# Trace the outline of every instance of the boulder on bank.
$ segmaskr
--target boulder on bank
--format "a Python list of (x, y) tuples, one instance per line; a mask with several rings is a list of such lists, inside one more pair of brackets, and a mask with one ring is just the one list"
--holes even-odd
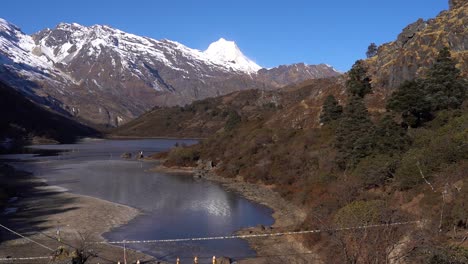
[(231, 264), (232, 262), (232, 260), (230, 258), (226, 257), (220, 257), (216, 259), (216, 264)]
[(213, 171), (216, 167), (213, 161), (209, 160), (206, 161), (206, 160), (199, 159), (197, 162), (197, 166), (194, 171), (194, 178), (205, 178), (210, 176), (210, 173), (213, 173)]
[(126, 152), (122, 154), (121, 157), (121, 158), (126, 159), (131, 159), (132, 157), (132, 153)]

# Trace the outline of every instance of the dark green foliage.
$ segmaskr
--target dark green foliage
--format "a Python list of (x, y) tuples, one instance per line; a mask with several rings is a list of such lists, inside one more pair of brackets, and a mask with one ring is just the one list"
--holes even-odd
[(394, 173), (396, 168), (398, 164), (398, 158), (389, 155), (383, 154), (379, 154), (377, 155), (369, 156), (360, 161), (354, 170), (353, 174), (360, 178), (363, 182), (365, 186), (371, 186), (369, 187), (377, 186), (381, 186), (385, 184), (389, 179), (393, 178)]
[(343, 116), (337, 128), (335, 140), (335, 146), (338, 151), (336, 159), (338, 166), (342, 169), (353, 167), (363, 158), (367, 156), (371, 153), (373, 146), (373, 133), (374, 128), (363, 100), (364, 96), (371, 92), (370, 78), (368, 76), (362, 60), (357, 60), (348, 74), (348, 79), (346, 83), (348, 93), (351, 98), (347, 106), (345, 107)]
[(358, 97), (352, 97), (348, 105), (345, 107), (343, 116), (338, 126), (336, 133), (335, 146), (338, 151), (337, 158), (337, 162), (340, 168), (344, 169), (350, 166), (352, 167), (357, 164), (360, 159), (370, 154), (372, 150), (372, 138), (374, 127), (371, 121), (367, 110), (362, 99)]
[(384, 116), (377, 125), (374, 125), (369, 118), (369, 115), (361, 98), (354, 97), (346, 108), (343, 118), (338, 127), (336, 133), (336, 141), (335, 145), (338, 151), (337, 158), (338, 165), (343, 169), (355, 167), (360, 161), (366, 157), (374, 155), (385, 155), (389, 157), (400, 154), (407, 150), (411, 143), (405, 129), (392, 120), (392, 116)]
[(392, 120), (392, 116), (386, 115), (376, 124), (375, 129), (356, 142), (353, 152), (354, 160), (357, 165), (354, 170), (354, 174), (361, 178), (365, 184), (369, 186), (382, 185), (389, 179), (393, 177), (400, 155), (408, 149), (411, 143), (410, 139), (407, 135), (405, 129)]
[(391, 156), (395, 154), (399, 154), (407, 150), (411, 143), (410, 139), (407, 134), (405, 129), (400, 125), (396, 123), (390, 115), (386, 115), (379, 121), (377, 125), (373, 136), (373, 140), (375, 144), (374, 152), (380, 154), (387, 154)]
[(431, 120), (436, 112), (445, 109), (455, 109), (461, 106), (466, 97), (466, 91), (468, 87), (467, 81), (460, 77), (460, 72), (455, 66), (455, 62), (451, 59), (449, 50), (445, 48), (440, 51), (435, 63), (429, 70), (426, 78), (403, 83), (393, 94), (388, 103), (387, 109), (400, 113), (405, 123), (412, 127), (419, 127), (424, 123)]
[(348, 74), (348, 79), (346, 85), (349, 94), (353, 96), (357, 96), (363, 98), (367, 94), (371, 93), (371, 86), (370, 81), (371, 81), (369, 76), (367, 76), (367, 71), (362, 60), (358, 60), (352, 67)]
[(456, 68), (456, 63), (452, 58), (448, 48), (444, 48), (439, 53), (435, 63), (429, 70), (426, 77), (422, 82), (425, 90), (425, 95), (430, 104), (433, 111), (444, 109), (452, 109), (459, 108), (466, 96), (466, 92), (468, 88), (468, 83), (460, 77), (460, 70)]
[(408, 81), (404, 83), (394, 92), (387, 105), (387, 109), (400, 113), (402, 117), (405, 124), (412, 127), (418, 127), (425, 122), (430, 121), (433, 117), (431, 110), (431, 106), (425, 95), (425, 90), (421, 82), (417, 80), (413, 81)]
[(235, 128), (241, 121), (241, 117), (235, 110), (229, 112), (228, 117), (226, 123), (224, 127), (226, 131), (229, 131)]
[(355, 201), (350, 203), (338, 210), (334, 217), (334, 222), (340, 227), (358, 226), (362, 225), (375, 224), (381, 222), (382, 218), (382, 212), (385, 205), (383, 201), (379, 200), (373, 200), (369, 201)]
[(333, 95), (329, 95), (325, 100), (323, 105), (322, 110), (320, 117), (320, 122), (324, 124), (326, 124), (332, 121), (337, 120), (341, 117), (343, 111), (343, 107), (341, 106)]
[(452, 119), (445, 125), (435, 130), (429, 130), (424, 128), (420, 128), (413, 132), (413, 144), (410, 150), (404, 153), (402, 157), (399, 165), (395, 172), (395, 179), (398, 186), (402, 189), (409, 189), (423, 182), (421, 172), (426, 178), (430, 179), (438, 172), (458, 162), (468, 159), (468, 148), (466, 144), (468, 141), (468, 113)]
[(366, 53), (367, 58), (370, 58), (377, 55), (378, 48), (376, 44), (375, 43), (371, 43), (368, 47), (368, 49)]
[(439, 250), (439, 252), (434, 253), (432, 257), (430, 259), (429, 264), (463, 264), (468, 263), (468, 250), (461, 247), (450, 247), (450, 248)]

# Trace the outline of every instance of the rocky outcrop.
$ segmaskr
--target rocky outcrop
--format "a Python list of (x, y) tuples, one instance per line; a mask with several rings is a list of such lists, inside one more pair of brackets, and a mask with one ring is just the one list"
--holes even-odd
[(399, 34), (397, 38), (396, 45), (400, 48), (404, 47), (404, 45), (414, 37), (416, 33), (421, 31), (425, 29), (427, 25), (427, 24), (423, 19), (419, 19), (418, 21), (409, 25)]
[(468, 70), (468, 30), (466, 26), (468, 23), (468, 1), (451, 1), (451, 10), (441, 12), (436, 18), (425, 21), (421, 19), (406, 27), (398, 37), (396, 41), (381, 45), (378, 49), (377, 55), (366, 60), (372, 80), (372, 84), (378, 96), (387, 96), (391, 90), (397, 87), (406, 80), (410, 80), (423, 75), (428, 68), (432, 65), (440, 49), (444, 47), (449, 47), (452, 53), (452, 57), (458, 62), (457, 67), (461, 70), (463, 75), (467, 78)]
[(226, 257), (218, 257), (220, 258), (216, 258), (216, 264), (231, 264), (232, 262), (232, 260), (230, 258)]
[(449, 8), (452, 9), (456, 7), (458, 7), (466, 3), (466, 0), (449, 0)]
[(201, 159), (197, 161), (197, 166), (194, 170), (193, 177), (196, 178), (209, 178), (216, 177), (216, 175), (214, 171), (215, 166), (213, 166), (213, 161), (209, 160), (203, 160)]

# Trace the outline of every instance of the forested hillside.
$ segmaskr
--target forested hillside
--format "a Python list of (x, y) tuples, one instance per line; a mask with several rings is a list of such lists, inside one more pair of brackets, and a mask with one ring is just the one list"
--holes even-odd
[(304, 241), (321, 253), (324, 259), (341, 257), (342, 263), (382, 263), (393, 258), (403, 258), (411, 263), (465, 263), (468, 259), (465, 241), (468, 229), (468, 174), (468, 105), (466, 99), (467, 83), (456, 67), (449, 50), (445, 48), (441, 50), (424, 77), (403, 83), (393, 94), (388, 101), (385, 112), (370, 115), (364, 100), (373, 91), (363, 62), (358, 61), (349, 72), (346, 84), (346, 104), (340, 104), (332, 95), (326, 98), (320, 117), (322, 126), (318, 128), (301, 128), (278, 124), (278, 119), (282, 119), (284, 124), (289, 124), (291, 111), (274, 108), (270, 114), (259, 114), (256, 119), (240, 118), (200, 144), (188, 148), (180, 147), (173, 149), (168, 155), (167, 166), (196, 166), (199, 160), (212, 161), (216, 173), (224, 177), (242, 179), (249, 182), (270, 185), (285, 198), (309, 211), (308, 219), (299, 227), (304, 229), (335, 228), (406, 221), (421, 221), (417, 228), (410, 226), (389, 227), (382, 233), (373, 234), (363, 231), (323, 234), (319, 236), (304, 236)]

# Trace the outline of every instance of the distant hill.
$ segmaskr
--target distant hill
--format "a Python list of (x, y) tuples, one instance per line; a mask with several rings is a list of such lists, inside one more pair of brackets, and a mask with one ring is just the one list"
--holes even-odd
[(266, 117), (271, 118), (269, 125), (274, 126), (293, 126), (299, 128), (312, 127), (318, 125), (318, 114), (321, 107), (316, 107), (309, 102), (322, 98), (325, 92), (329, 93), (335, 91), (338, 95), (342, 90), (342, 77), (312, 80), (305, 84), (287, 87), (275, 91), (253, 90), (241, 91), (218, 97), (201, 100), (182, 107), (158, 107), (144, 114), (138, 118), (111, 131), (109, 136), (116, 137), (192, 137), (199, 138), (207, 137), (224, 130), (226, 124), (234, 114), (239, 114), (243, 120), (255, 120), (260, 117), (264, 122)]

